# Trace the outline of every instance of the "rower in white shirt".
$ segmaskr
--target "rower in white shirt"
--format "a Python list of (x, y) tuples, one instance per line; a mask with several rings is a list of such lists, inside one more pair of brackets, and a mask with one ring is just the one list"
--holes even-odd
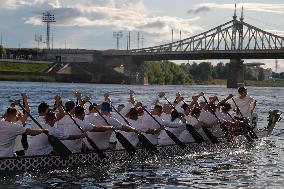
[[(219, 125), (218, 127), (218, 121), (211, 111), (212, 108), (214, 112), (216, 110), (216, 106), (212, 103), (210, 104), (211, 108), (208, 107), (208, 105), (203, 106), (203, 109), (202, 109), (199, 117), (198, 118), (202, 125), (202, 127), (206, 127), (209, 131), (211, 131), (214, 136), (218, 136), (218, 135), (222, 134), (222, 130), (221, 132)], [(200, 134), (204, 137), (202, 138), (208, 138), (202, 129), (199, 129)]]
[[(184, 129), (183, 123), (181, 121), (179, 115), (179, 113), (177, 112), (172, 111), (172, 108), (170, 104), (164, 104), (163, 107), (163, 112), (161, 116), (161, 119), (165, 121), (166, 123), (170, 123), (171, 122), (176, 124), (178, 126), (173, 128), (168, 128), (168, 130), (172, 132), (175, 136), (179, 137), (179, 136), (182, 132)], [(166, 145), (175, 144), (174, 141), (170, 138), (164, 130), (163, 129), (158, 137), (158, 141), (159, 145)]]
[[(193, 129), (200, 130), (201, 124), (198, 119), (198, 116), (199, 118), (201, 112), (199, 108), (198, 107), (194, 107), (191, 111), (190, 106), (186, 106), (185, 108), (186, 122), (188, 124), (195, 128)], [(186, 143), (195, 142), (195, 141), (192, 135), (191, 135), (185, 128), (181, 134), (180, 134), (179, 138), (181, 141)], [(200, 131), (199, 132), (200, 134)]]
[[(138, 130), (142, 127), (140, 123), (138, 121), (138, 114), (139, 116), (137, 109), (133, 107), (133, 108), (130, 109), (126, 116), (128, 118), (126, 118), (130, 125), (132, 127)], [(133, 146), (137, 146), (139, 142), (137, 134), (133, 132), (121, 132), (124, 136)], [(117, 149), (124, 149), (124, 148), (119, 141), (117, 141), (116, 148)]]
[[(142, 125), (144, 126), (140, 129), (146, 133), (145, 135), (152, 144), (157, 145), (158, 143), (158, 137), (161, 132), (163, 129), (150, 115), (146, 114), (144, 114), (142, 121)], [(162, 106), (158, 105), (155, 105), (153, 110), (150, 112), (153, 117), (155, 117), (158, 122), (164, 127), (173, 128), (177, 128), (181, 126), (182, 125), (178, 122), (176, 122), (166, 121), (161, 118), (162, 110)]]
[[(116, 129), (128, 132), (136, 132), (136, 129), (128, 126), (120, 122), (110, 114), (112, 110), (111, 105), (107, 102), (103, 102), (101, 105), (101, 115), (106, 119), (108, 123)], [(109, 131), (101, 132), (91, 132), (93, 133), (88, 132), (88, 136), (95, 142), (100, 149), (108, 149), (109, 147), (110, 138), (112, 134), (113, 131), (111, 130), (107, 130)], [(88, 120), (95, 125), (99, 124), (100, 125), (107, 125), (107, 124), (103, 118), (99, 115), (95, 115), (97, 116), (93, 116), (93, 120), (89, 119)], [(91, 146), (87, 143), (86, 143), (89, 148), (91, 148)]]
[[(73, 122), (69, 125), (66, 125), (64, 128), (64, 134), (67, 135), (71, 135), (78, 134), (82, 132), (78, 127), (77, 124), (84, 130), (82, 131), (88, 132), (88, 134), (94, 132), (104, 132), (112, 129), (112, 127), (110, 126), (102, 126), (98, 124), (96, 124), (88, 123), (84, 121), (85, 113), (85, 109), (81, 106), (76, 106), (75, 109), (75, 115), (73, 119), (75, 120), (75, 123), (72, 119)], [(63, 141), (63, 142), (66, 146), (70, 150), (74, 153), (83, 151), (82, 150), (83, 144), (83, 140), (81, 139), (77, 139), (79, 140), (69, 141)]]
[[(85, 137), (86, 133), (81, 132), (77, 134), (65, 134), (61, 131), (58, 129), (54, 127), (56, 120), (57, 119), (55, 114), (52, 110), (48, 110), (44, 118), (45, 124), (40, 125), (50, 133), (48, 134), (52, 135), (61, 140), (72, 140), (76, 141), (81, 139)], [(32, 141), (27, 151), (27, 155), (29, 156), (36, 155), (47, 155), (52, 153), (53, 152), (53, 148), (51, 144), (49, 143), (47, 135), (43, 134), (38, 135), (32, 138)], [(71, 146), (67, 147), (68, 148)]]
[(17, 117), (17, 111), (15, 108), (9, 107), (6, 111), (4, 116), (2, 120), (0, 120), (0, 157), (13, 157), (13, 151), (16, 137), (23, 134), (28, 135), (37, 135), (48, 131), (41, 129), (36, 129), (24, 128), (23, 126), (16, 123), (18, 118)]
[[(18, 135), (15, 141), (15, 145), (13, 151), (16, 156), (24, 156), (25, 154), (25, 150), (23, 146), (22, 139), (23, 136), (28, 137), (25, 135)], [(23, 128), (28, 118), (28, 115), (25, 111), (24, 115), (19, 109), (17, 112), (17, 116), (18, 118), (16, 123), (23, 126)], [(30, 112), (30, 108), (28, 103), (27, 100), (27, 94), (23, 93), (21, 94), (23, 101), (23, 105), (25, 106), (25, 110), (28, 112)], [(12, 103), (11, 107), (16, 105)]]

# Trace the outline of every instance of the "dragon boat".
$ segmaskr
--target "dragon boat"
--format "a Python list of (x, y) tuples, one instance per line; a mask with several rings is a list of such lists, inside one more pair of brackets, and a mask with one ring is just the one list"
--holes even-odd
[[(63, 159), (57, 155), (31, 156), (18, 157), (0, 158), (0, 172), (13, 171), (22, 171), (35, 170), (48, 169), (63, 168), (86, 165), (91, 165), (117, 161), (136, 158), (137, 159), (141, 159), (149, 157), (150, 153), (146, 149), (141, 147), (137, 147), (136, 153), (131, 158), (125, 150), (105, 150), (104, 152), (107, 157), (101, 160), (95, 152), (83, 153), (75, 153), (70, 155), (67, 159)], [(216, 144), (209, 143), (211, 141), (206, 141), (200, 144), (196, 143), (186, 143), (186, 148), (182, 149), (177, 145), (172, 145), (158, 146), (158, 152), (156, 155), (163, 157), (180, 156), (187, 154), (200, 152), (207, 151), (213, 151), (216, 149), (224, 149), (238, 147), (240, 144), (240, 140), (233, 142), (229, 142), (224, 138), (220, 138), (220, 143)], [(255, 129), (257, 135), (259, 139), (269, 136), (273, 131), (276, 125), (281, 119), (281, 112), (278, 110), (269, 111), (268, 122), (267, 127), (260, 129)], [(243, 142), (243, 144), (247, 145), (251, 145), (251, 143)]]

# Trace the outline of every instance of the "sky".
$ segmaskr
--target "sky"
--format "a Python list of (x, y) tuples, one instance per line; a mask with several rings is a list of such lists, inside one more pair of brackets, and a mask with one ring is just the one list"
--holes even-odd
[[(6, 47), (25, 47), (29, 48), (38, 46), (34, 39), (35, 34), (42, 35), (44, 41), (46, 36), (46, 26), (41, 21), (43, 11), (52, 11), (55, 15), (56, 23), (52, 24), (51, 29), (53, 36), (53, 48), (65, 48), (65, 43), (67, 48), (78, 48), (103, 50), (116, 48), (116, 40), (113, 36), (113, 32), (122, 31), (123, 36), (120, 40), (120, 49), (126, 49), (126, 37), (129, 31), (131, 32), (131, 48), (138, 48), (137, 37), (138, 30), (143, 39), (143, 46), (148, 47), (167, 43), (171, 41), (171, 30), (174, 29), (174, 40), (179, 40), (181, 31), (181, 38), (186, 38), (205, 31), (228, 21), (232, 20), (234, 9), (234, 4), (237, 3), (237, 15), (240, 16), (242, 5), (244, 8), (244, 16), (245, 22), (260, 28), (264, 30), (284, 37), (284, 0), (205, 0), (99, 0), (0, 0), (0, 31), (2, 34), (3, 42)], [(245, 62), (265, 62), (267, 67), (272, 67), (275, 72), (275, 60), (248, 60)], [(278, 71), (284, 71), (284, 60), (278, 60), (279, 66)], [(45, 43), (41, 43), (41, 47), (44, 47)]]

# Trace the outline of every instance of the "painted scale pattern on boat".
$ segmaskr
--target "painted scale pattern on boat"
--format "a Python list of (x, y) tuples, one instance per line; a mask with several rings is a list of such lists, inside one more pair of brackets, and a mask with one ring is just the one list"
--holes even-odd
[[(0, 171), (14, 171), (37, 170), (43, 168), (59, 168), (76, 166), (81, 165), (89, 165), (98, 164), (106, 162), (114, 162), (124, 160), (129, 158), (129, 154), (124, 150), (115, 150), (113, 151), (109, 150), (104, 153), (108, 156), (101, 161), (95, 152), (87, 153), (78, 153), (70, 155), (68, 159), (63, 159), (58, 156), (52, 155), (44, 156), (22, 157), (10, 158), (6, 158), (0, 159)], [(185, 149), (181, 149), (176, 145), (171, 145), (158, 147), (159, 156), (167, 156), (182, 155), (190, 153), (213, 149), (218, 147), (219, 148), (231, 145), (227, 143), (214, 144), (206, 142), (201, 144), (193, 143), (187, 144)], [(143, 148), (137, 148), (137, 153), (133, 156), (136, 158), (145, 158), (149, 156), (149, 152)]]

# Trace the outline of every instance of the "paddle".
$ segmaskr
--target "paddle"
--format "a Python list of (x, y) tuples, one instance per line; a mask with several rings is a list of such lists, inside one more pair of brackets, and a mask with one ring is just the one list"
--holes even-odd
[[(119, 132), (117, 132), (114, 128), (112, 129), (116, 136), (116, 137), (121, 144), (126, 150), (130, 155), (133, 155), (136, 151), (135, 147)], [(111, 125), (101, 113), (95, 106), (93, 106), (92, 102), (88, 101), (88, 102), (97, 112), (100, 116), (106, 123), (106, 124)]]
[[(100, 159), (102, 159), (106, 158), (106, 156), (102, 151), (102, 150), (98, 148), (98, 146), (93, 142), (94, 141), (87, 136), (89, 135), (86, 135), (86, 138), (87, 140), (94, 150), (98, 155)], [(74, 123), (83, 134), (84, 132), (84, 131), (80, 125), (76, 122), (70, 113), (66, 111), (65, 107), (61, 104), (60, 105), (64, 110), (67, 114), (72, 120)]]
[[(27, 135), (22, 135), (21, 142), (24, 149), (27, 150), (29, 146), (27, 138)], [(25, 107), (25, 104), (26, 106), (24, 99), (23, 101), (23, 107)], [(26, 125), (26, 123), (24, 123), (23, 126), (24, 128)], [(25, 112), (27, 111), (23, 111), (23, 114), (27, 113)]]
[[(146, 138), (143, 134), (139, 133), (136, 133), (138, 137), (139, 140), (146, 149), (152, 152), (157, 153), (158, 153), (158, 151), (155, 145), (154, 145), (149, 141), (147, 137)], [(130, 126), (132, 127), (127, 119), (119, 112), (118, 112), (116, 108), (111, 104), (112, 108), (114, 109), (116, 113), (122, 117), (125, 122), (126, 123)]]
[[(63, 159), (68, 159), (69, 155), (73, 154), (72, 153), (59, 139), (54, 136), (47, 133), (44, 133), (47, 135), (49, 143), (52, 145), (54, 151), (60, 155)], [(36, 125), (42, 129), (44, 128), (39, 124), (37, 120), (33, 118), (31, 114), (19, 103), (18, 105), (20, 106), (23, 111), (25, 111), (30, 118), (34, 121)]]
[(207, 100), (204, 95), (203, 98), (207, 105), (210, 109), (212, 113), (216, 118), (217, 119), (221, 129), (225, 135), (225, 136), (229, 141), (230, 139), (230, 137), (228, 129), (225, 125), (226, 124), (222, 123), (218, 116), (216, 114), (214, 110), (212, 109)]
[[(192, 136), (197, 143), (201, 143), (204, 142), (204, 139), (197, 131), (192, 125), (188, 124), (186, 124), (186, 128), (187, 130)], [(169, 104), (171, 105), (174, 110), (174, 111), (178, 112), (173, 104), (165, 97), (164, 97)], [(184, 101), (183, 102), (186, 104)]]
[[(184, 143), (177, 138), (174, 134), (165, 128), (163, 128), (169, 137), (182, 149), (186, 148), (186, 147), (185, 143)], [(152, 119), (159, 124), (160, 127), (162, 127), (161, 123), (149, 112), (148, 111), (144, 106), (142, 106), (143, 110), (148, 114), (149, 114)]]
[[(245, 137), (246, 137), (249, 142), (253, 142), (253, 139), (249, 136), (248, 132), (245, 132), (243, 126), (242, 129), (244, 132), (243, 133)], [(233, 117), (228, 111), (227, 113), (231, 119), (235, 122), (236, 121)]]
[[(250, 123), (246, 122), (245, 129), (249, 134), (250, 135), (252, 139), (258, 139), (258, 137), (255, 132), (254, 132), (252, 128), (249, 124)], [(234, 103), (236, 107), (238, 112), (239, 112), (242, 118), (244, 119), (244, 117), (238, 106), (233, 98), (232, 99), (232, 100)]]

